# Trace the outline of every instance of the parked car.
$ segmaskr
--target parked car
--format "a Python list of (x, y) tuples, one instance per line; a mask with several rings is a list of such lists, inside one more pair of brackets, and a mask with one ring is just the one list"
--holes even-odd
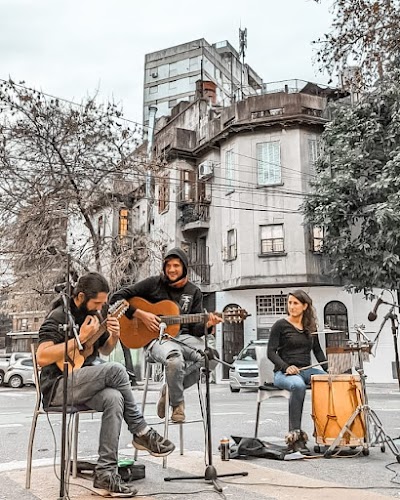
[(1, 356), (0, 359), (0, 386), (3, 385), (4, 381), (4, 376), (7, 371), (11, 365), (15, 364), (15, 363), (18, 359), (31, 357), (31, 354), (27, 352), (12, 352), (14, 353), (9, 353)]
[(229, 376), (229, 383), (231, 392), (239, 392), (243, 388), (256, 388), (259, 384), (258, 369), (255, 347), (258, 346), (263, 346), (267, 349), (268, 341), (266, 340), (256, 340), (251, 342), (241, 350), (232, 364), (233, 368), (230, 369)]
[(25, 385), (30, 384), (34, 384), (33, 367), (33, 362), (32, 357), (22, 357), (9, 367), (4, 376), (4, 383), (14, 388), (19, 388)]

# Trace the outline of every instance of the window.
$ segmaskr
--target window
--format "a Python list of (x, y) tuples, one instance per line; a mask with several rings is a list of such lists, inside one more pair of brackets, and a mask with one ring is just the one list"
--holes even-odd
[(118, 234), (120, 238), (126, 237), (128, 233), (128, 217), (129, 213), (127, 209), (126, 208), (119, 210), (119, 225)]
[(169, 199), (170, 195), (169, 184), (169, 173), (167, 172), (162, 176), (160, 176), (159, 194), (158, 207), (159, 213), (163, 213), (169, 209)]
[(227, 236), (227, 260), (232, 260), (236, 259), (237, 255), (237, 245), (236, 230), (232, 229), (228, 231)]
[(184, 201), (193, 202), (195, 199), (195, 189), (196, 173), (193, 171), (181, 170), (181, 191), (179, 201)]
[(200, 79), (200, 77), (197, 73), (196, 75), (193, 75), (189, 77), (189, 83), (190, 85), (194, 85), (196, 82), (196, 81)]
[(277, 224), (275, 225), (270, 225), (260, 226), (261, 254), (262, 255), (278, 253), (284, 253), (284, 237), (283, 224)]
[(177, 62), (174, 62), (169, 64), (169, 77), (171, 77), (177, 75), (178, 71), (178, 67)]
[(149, 87), (149, 94), (154, 94), (158, 93), (158, 85), (153, 86)]
[(168, 106), (169, 108), (173, 108), (177, 103), (177, 99), (173, 99), (168, 101)]
[(177, 89), (177, 80), (174, 80), (169, 82), (169, 90), (173, 90)]
[(315, 139), (309, 139), (308, 142), (308, 158), (309, 170), (311, 175), (315, 175), (315, 164), (320, 154), (320, 144), (319, 140)]
[(225, 153), (225, 172), (226, 188), (226, 192), (229, 193), (233, 191), (234, 166), (234, 159), (233, 157), (234, 153), (232, 148), (231, 150), (227, 150)]
[(198, 69), (199, 65), (199, 58), (200, 57), (197, 56), (189, 58), (189, 71), (193, 71), (197, 69)]
[(257, 316), (264, 315), (282, 315), (286, 314), (287, 310), (287, 296), (282, 294), (278, 295), (270, 295), (256, 296), (256, 312)]
[(262, 186), (280, 184), (282, 181), (280, 147), (280, 142), (278, 141), (259, 143), (256, 148), (257, 156), (257, 164), (258, 184)]
[(323, 243), (324, 237), (324, 228), (322, 227), (314, 226), (312, 232), (312, 251), (318, 253), (322, 252)]

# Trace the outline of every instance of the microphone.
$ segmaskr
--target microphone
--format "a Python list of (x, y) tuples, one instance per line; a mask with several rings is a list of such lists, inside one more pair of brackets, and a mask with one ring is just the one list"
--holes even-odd
[(384, 291), (385, 290), (383, 290), (378, 297), (378, 298), (373, 308), (369, 313), (368, 316), (368, 320), (371, 321), (375, 321), (377, 318), (377, 312), (378, 308), (383, 301), (382, 296), (383, 298)]

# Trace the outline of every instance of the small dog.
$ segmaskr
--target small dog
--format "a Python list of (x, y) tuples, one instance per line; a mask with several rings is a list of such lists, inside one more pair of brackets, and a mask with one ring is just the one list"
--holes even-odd
[(306, 432), (301, 430), (297, 430), (290, 431), (285, 437), (285, 441), (287, 445), (289, 450), (296, 452), (297, 451), (309, 451), (306, 445), (308, 440), (308, 436)]

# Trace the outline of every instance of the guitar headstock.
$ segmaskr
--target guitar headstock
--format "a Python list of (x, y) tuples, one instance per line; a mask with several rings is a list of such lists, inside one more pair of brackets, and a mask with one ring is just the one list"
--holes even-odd
[(108, 314), (119, 319), (126, 311), (129, 307), (129, 303), (126, 300), (122, 299), (111, 305), (109, 309)]
[(244, 321), (250, 315), (245, 309), (238, 307), (230, 307), (224, 311), (223, 314), (223, 318), (224, 322), (231, 323), (240, 323)]

